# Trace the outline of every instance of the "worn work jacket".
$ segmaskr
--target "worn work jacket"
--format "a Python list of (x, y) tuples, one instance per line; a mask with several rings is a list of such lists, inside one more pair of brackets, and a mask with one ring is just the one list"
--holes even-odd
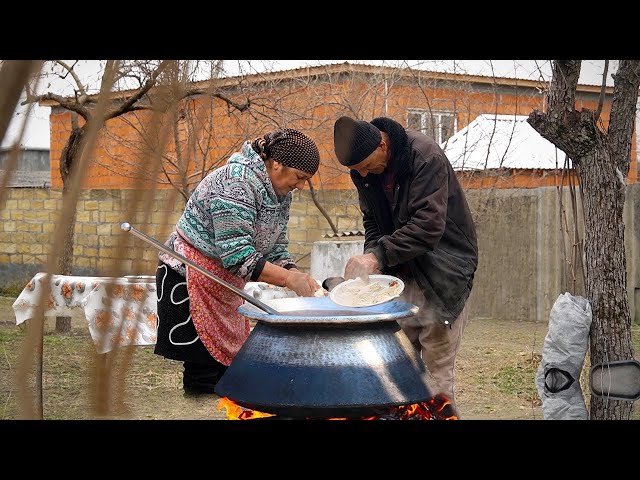
[(382, 187), (382, 175), (370, 174), (363, 178), (356, 170), (350, 170), (351, 178), (358, 191), (365, 232), (364, 253), (373, 252), (378, 259), (383, 273), (406, 277), (402, 272), (408, 269), (441, 321), (452, 323), (460, 314), (471, 291), (478, 262), (478, 252), (475, 226), (466, 199), (451, 165), (445, 154), (435, 141), (422, 133), (407, 130), (407, 140), (402, 142), (404, 154), (395, 155), (391, 160), (395, 168), (395, 181), (391, 208)]

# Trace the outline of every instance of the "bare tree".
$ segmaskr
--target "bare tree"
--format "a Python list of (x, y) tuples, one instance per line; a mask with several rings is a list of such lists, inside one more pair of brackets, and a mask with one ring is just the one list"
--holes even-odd
[[(75, 84), (75, 96), (67, 97), (51, 92), (36, 94), (30, 91), (27, 84), (27, 97), (23, 104), (47, 101), (53, 102), (62, 108), (71, 112), (71, 132), (62, 151), (59, 169), (63, 184), (62, 195), (64, 216), (60, 219), (65, 231), (61, 249), (56, 249), (51, 253), (55, 256), (56, 272), (65, 275), (72, 274), (75, 224), (76, 220), (76, 204), (80, 189), (73, 185), (79, 185), (89, 162), (81, 162), (85, 148), (89, 141), (94, 142), (95, 135), (89, 139), (88, 132), (93, 131), (97, 133), (107, 120), (118, 117), (128, 112), (142, 108), (141, 103), (151, 88), (157, 85), (158, 79), (172, 62), (166, 61), (154, 64), (150, 62), (133, 62), (107, 61), (102, 79), (101, 92), (108, 95), (116, 85), (122, 82), (138, 82), (138, 87), (125, 96), (111, 101), (101, 112), (95, 108), (99, 97), (90, 95), (86, 86), (74, 69), (74, 65), (58, 59), (53, 64), (62, 69), (60, 76), (70, 76)], [(71, 327), (71, 317), (56, 317), (56, 330), (63, 332), (69, 331)]]
[[(233, 78), (222, 77), (219, 63), (208, 69), (203, 69), (201, 60), (199, 68), (188, 67), (190, 61), (179, 61), (180, 78), (176, 78), (173, 84), (177, 86), (173, 99), (177, 104), (172, 117), (165, 120), (171, 125), (170, 145), (164, 145), (155, 138), (158, 132), (149, 131), (142, 112), (133, 112), (119, 119), (130, 128), (122, 134), (122, 130), (105, 125), (102, 133), (112, 141), (105, 143), (106, 161), (96, 162), (116, 177), (133, 178), (140, 153), (151, 148), (161, 159), (158, 176), (149, 171), (142, 174), (155, 185), (169, 185), (177, 192), (185, 204), (194, 189), (206, 175), (216, 168), (224, 164), (232, 153), (238, 150), (244, 141), (256, 137), (266, 128), (304, 125), (307, 132), (319, 128), (313, 111), (322, 103), (321, 96), (302, 94), (312, 87), (314, 80), (303, 77), (292, 83), (277, 77), (271, 78), (265, 75), (249, 83), (243, 75)], [(313, 201), (334, 232), (338, 230), (330, 215), (322, 205), (311, 182), (308, 183)], [(226, 125), (222, 125), (216, 113), (221, 104), (226, 108)], [(208, 75), (197, 78), (189, 73), (196, 71), (202, 74), (203, 70), (208, 71)], [(228, 132), (229, 128), (234, 133), (231, 137)], [(119, 147), (110, 150), (110, 145)], [(336, 175), (345, 173), (337, 170)]]
[[(574, 164), (579, 178), (584, 218), (584, 243), (586, 278), (586, 294), (591, 303), (593, 317), (590, 335), (590, 357), (591, 365), (632, 358), (631, 321), (627, 293), (626, 262), (623, 211), (626, 193), (626, 178), (630, 165), (630, 153), (640, 81), (640, 60), (621, 60), (614, 78), (613, 100), (608, 128), (601, 120), (602, 94), (599, 107), (595, 111), (586, 109), (577, 112), (575, 105), (576, 88), (581, 69), (581, 60), (554, 60), (552, 68), (552, 79), (549, 85), (547, 111), (532, 111), (528, 122), (543, 136), (565, 152)], [(590, 415), (592, 419), (628, 419), (632, 410), (632, 403), (591, 396)], [(605, 88), (606, 68), (602, 88)]]
[[(179, 104), (175, 117), (165, 120), (172, 125), (171, 145), (162, 145), (145, 130), (144, 118), (137, 112), (119, 118), (137, 135), (122, 134), (108, 123), (102, 131), (115, 142), (104, 142), (109, 158), (100, 165), (118, 177), (133, 176), (137, 153), (157, 144), (162, 160), (160, 175), (155, 178), (147, 171), (148, 181), (158, 185), (171, 185), (186, 200), (193, 189), (205, 175), (225, 161), (244, 139), (257, 135), (264, 126), (300, 126), (309, 132), (318, 131), (321, 138), (330, 130), (333, 118), (322, 114), (327, 108), (362, 119), (368, 119), (405, 109), (403, 89), (408, 79), (418, 86), (419, 93), (409, 103), (420, 110), (406, 119), (409, 127), (424, 129), (438, 141), (446, 140), (460, 124), (468, 124), (478, 109), (471, 84), (446, 75), (429, 76), (404, 64), (399, 68), (381, 69), (377, 67), (352, 69), (349, 75), (328, 66), (325, 71), (316, 69), (308, 75), (281, 75), (263, 70), (258, 74), (251, 69), (234, 78), (223, 76), (218, 68), (203, 69), (211, 73), (206, 80), (197, 82), (186, 74), (176, 83), (182, 90), (175, 99)], [(336, 183), (344, 179), (345, 170), (328, 151), (323, 167), (310, 186), (311, 197), (333, 232), (338, 234), (340, 215), (348, 216), (343, 209), (330, 209), (328, 205), (345, 205), (352, 210), (352, 216), (359, 216), (354, 198), (345, 199), (345, 193), (335, 194)], [(215, 101), (219, 112), (221, 103), (226, 106), (226, 116), (234, 121), (234, 138), (221, 138), (225, 131), (219, 124), (219, 113), (214, 121)], [(520, 107), (521, 94), (523, 113), (535, 94), (529, 90), (520, 90), (517, 85), (511, 86), (516, 112)], [(494, 78), (488, 106), (497, 117), (501, 94), (499, 82)], [(492, 176), (495, 184), (510, 173), (506, 167)], [(453, 95), (437, 96), (441, 89), (452, 91)], [(490, 140), (487, 144), (485, 168), (489, 158)], [(454, 74), (467, 74), (461, 67)], [(435, 118), (446, 109), (447, 116)], [(109, 145), (118, 145), (117, 149), (109, 149)], [(469, 152), (477, 147), (468, 145)]]
[[(220, 61), (176, 61), (175, 76), (172, 81), (172, 90), (169, 100), (175, 105), (166, 112), (163, 122), (171, 126), (167, 143), (159, 139), (160, 132), (149, 127), (145, 112), (133, 112), (118, 119), (128, 127), (122, 135), (122, 128), (113, 128), (110, 122), (105, 123), (103, 135), (110, 140), (104, 144), (107, 161), (97, 160), (97, 164), (116, 177), (136, 178), (139, 173), (137, 167), (140, 155), (151, 150), (160, 160), (158, 173), (147, 171), (142, 173), (146, 180), (157, 186), (169, 185), (181, 196), (183, 203), (187, 201), (193, 190), (206, 175), (226, 161), (230, 154), (237, 150), (244, 138), (236, 136), (230, 141), (220, 132), (222, 128), (214, 121), (215, 101), (222, 101), (230, 111), (243, 112), (250, 108), (251, 101), (236, 102), (219, 91), (214, 81), (220, 74)], [(208, 69), (202, 68), (205, 63), (209, 65)]]

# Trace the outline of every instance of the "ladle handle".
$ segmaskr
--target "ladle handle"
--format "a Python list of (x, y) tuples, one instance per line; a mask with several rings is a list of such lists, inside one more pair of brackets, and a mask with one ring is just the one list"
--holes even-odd
[(274, 315), (280, 315), (280, 313), (264, 303), (260, 301), (243, 290), (239, 289), (225, 281), (176, 252), (168, 248), (163, 244), (136, 229), (126, 222), (121, 224), (121, 229), (131, 233), (141, 239), (154, 246), (160, 250), (178, 259), (184, 263), (195, 269), (212, 280), (230, 290), (243, 298), (248, 302), (268, 313)]

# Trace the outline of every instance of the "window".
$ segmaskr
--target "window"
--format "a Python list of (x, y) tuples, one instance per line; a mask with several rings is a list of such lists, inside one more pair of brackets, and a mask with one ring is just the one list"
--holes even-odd
[(408, 111), (407, 118), (407, 126), (408, 128), (420, 131), (432, 137), (437, 143), (441, 144), (455, 134), (455, 115), (451, 112), (442, 112), (426, 110), (420, 110), (414, 109)]

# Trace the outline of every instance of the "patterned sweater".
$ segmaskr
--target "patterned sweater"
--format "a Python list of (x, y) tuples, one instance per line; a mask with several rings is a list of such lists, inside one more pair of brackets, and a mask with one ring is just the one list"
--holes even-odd
[[(266, 261), (285, 268), (295, 267), (295, 263), (288, 251), (287, 227), (292, 197), (291, 193), (279, 198), (273, 188), (264, 162), (246, 141), (239, 152), (234, 153), (225, 165), (208, 174), (196, 188), (187, 203), (184, 211), (176, 225), (176, 230), (166, 243), (171, 247), (177, 232), (189, 243), (205, 255), (219, 261), (231, 273), (249, 281), (257, 281)], [(184, 267), (175, 259), (161, 252), (160, 259), (184, 275)]]

